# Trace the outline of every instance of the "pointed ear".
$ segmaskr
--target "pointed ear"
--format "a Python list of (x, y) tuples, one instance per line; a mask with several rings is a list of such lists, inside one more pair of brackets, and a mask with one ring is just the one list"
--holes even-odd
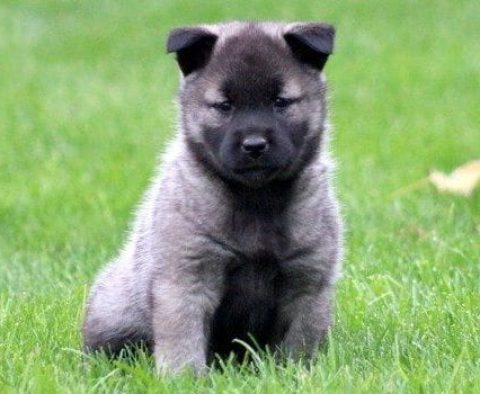
[(167, 53), (175, 52), (176, 54), (177, 61), (182, 72), (185, 76), (205, 66), (209, 59), (215, 43), (218, 37), (213, 33), (205, 29), (197, 27), (188, 27), (184, 28), (179, 28), (172, 30), (169, 34), (167, 42)]
[(289, 30), (284, 33), (284, 37), (294, 56), (301, 62), (309, 65), (320, 71), (322, 70), (327, 60), (329, 55), (333, 53), (335, 29), (332, 25), (321, 23), (300, 23), (292, 26)]

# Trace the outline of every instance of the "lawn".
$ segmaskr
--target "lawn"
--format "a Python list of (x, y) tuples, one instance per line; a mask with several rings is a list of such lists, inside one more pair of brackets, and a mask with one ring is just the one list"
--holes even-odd
[[(295, 1), (119, 1), (1, 0), (0, 5), (0, 392), (233, 392), (237, 393), (402, 392), (480, 392), (480, 192), (469, 198), (440, 194), (426, 184), (411, 188), (433, 168), (447, 171), (480, 154), (480, 2), (476, 1)], [(152, 174), (157, 157), (175, 130), (176, 109), (173, 101), (179, 77), (174, 60), (165, 54), (164, 41), (169, 28), (180, 25), (237, 19), (323, 20), (335, 23), (338, 31), (336, 53), (327, 65), (334, 130), (332, 149), (337, 159), (336, 181), (347, 226), (344, 276), (338, 285), (334, 328), (327, 348), (310, 371), (292, 363), (280, 366), (260, 355), (255, 367), (226, 365), (224, 371), (215, 371), (198, 380), (189, 375), (158, 379), (153, 373), (150, 357), (110, 361), (101, 357), (82, 356), (80, 328), (87, 291), (97, 270), (116, 253), (129, 227), (133, 211)]]

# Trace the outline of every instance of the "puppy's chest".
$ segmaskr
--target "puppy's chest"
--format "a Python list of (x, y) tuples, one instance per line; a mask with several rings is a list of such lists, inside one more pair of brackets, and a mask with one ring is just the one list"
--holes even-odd
[(286, 255), (291, 247), (291, 243), (287, 224), (284, 215), (267, 212), (253, 212), (246, 210), (234, 210), (226, 221), (224, 228), (228, 240), (240, 254), (250, 260), (255, 260), (262, 259), (268, 256), (270, 261), (281, 260)]

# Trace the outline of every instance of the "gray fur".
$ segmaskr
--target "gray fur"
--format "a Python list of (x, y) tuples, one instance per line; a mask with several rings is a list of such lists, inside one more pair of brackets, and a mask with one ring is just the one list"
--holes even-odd
[[(243, 327), (261, 337), (260, 344), (281, 350), (294, 357), (313, 356), (329, 328), (333, 286), (338, 276), (341, 256), (341, 226), (337, 204), (330, 182), (331, 167), (327, 151), (327, 130), (324, 77), (321, 71), (294, 58), (283, 37), (286, 32), (301, 29), (311, 24), (234, 23), (196, 28), (210, 33), (206, 57), (183, 65), (184, 76), (180, 90), (181, 126), (137, 213), (133, 230), (121, 253), (98, 277), (90, 293), (83, 330), (86, 348), (90, 350), (106, 349), (116, 352), (126, 344), (142, 341), (153, 348), (158, 372), (177, 372), (187, 367), (201, 373), (216, 353), (229, 353), (230, 331)], [(303, 99), (285, 109), (276, 110), (284, 123), (303, 130), (297, 142), (291, 143), (282, 136), (275, 136), (265, 161), (276, 166), (274, 174), (247, 170), (247, 176), (235, 171), (244, 158), (222, 139), (223, 150), (215, 148), (207, 141), (218, 127), (223, 127), (231, 115), (221, 115), (208, 104), (225, 98), (220, 86), (224, 77), (233, 76), (232, 88), (243, 117), (238, 122), (258, 132), (258, 125), (271, 120), (271, 111), (260, 115), (256, 109), (268, 107), (262, 92), (277, 85), (264, 83), (274, 72), (282, 78), (280, 95), (291, 96), (302, 95)], [(198, 38), (186, 35), (170, 37), (169, 50), (177, 53), (179, 64), (187, 56), (198, 56), (182, 49)], [(279, 146), (282, 137), (289, 149)]]

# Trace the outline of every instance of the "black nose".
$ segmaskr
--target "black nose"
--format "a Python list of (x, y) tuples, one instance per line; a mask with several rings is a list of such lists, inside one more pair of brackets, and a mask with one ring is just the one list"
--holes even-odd
[(251, 136), (244, 139), (242, 146), (242, 151), (244, 152), (254, 159), (258, 158), (267, 150), (268, 146), (268, 142), (264, 137), (258, 136)]

